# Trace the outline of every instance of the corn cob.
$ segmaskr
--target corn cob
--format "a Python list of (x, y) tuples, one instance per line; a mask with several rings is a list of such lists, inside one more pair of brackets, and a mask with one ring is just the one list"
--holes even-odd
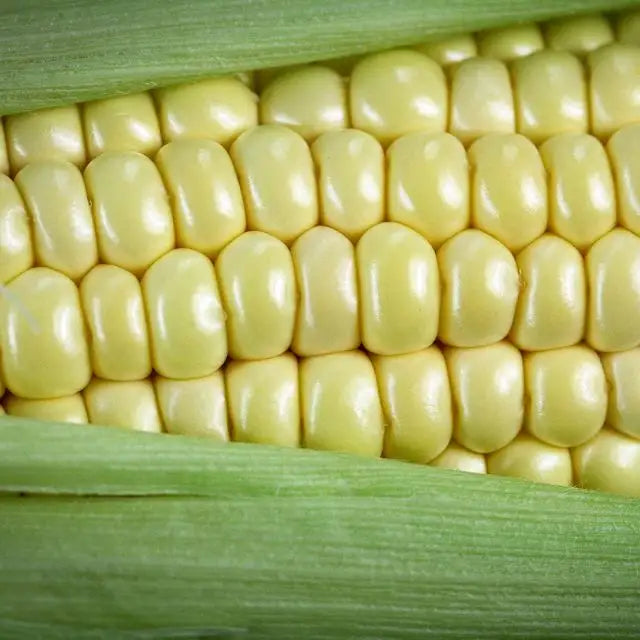
[[(7, 283), (2, 318), (2, 374), (11, 393), (3, 403), (9, 414), (206, 435), (223, 439), (337, 450), (480, 470), (503, 473), (564, 484), (600, 485), (583, 467), (602, 448), (608, 474), (622, 474), (619, 450), (638, 457), (633, 378), (638, 367), (640, 303), (634, 282), (639, 252), (637, 195), (640, 189), (636, 150), (640, 137), (637, 91), (640, 49), (614, 42), (611, 24), (600, 15), (497, 30), (413, 50), (384, 52), (356, 60), (347, 88), (337, 69), (315, 65), (273, 74), (258, 100), (241, 78), (227, 78), (6, 118), (8, 163), (16, 179), (0, 179), (0, 221), (8, 232), (0, 242), (1, 282)], [(621, 41), (634, 42), (633, 13), (617, 25)], [(639, 494), (638, 478), (631, 474), (627, 483), (611, 481), (618, 491)], [(620, 432), (616, 441), (599, 434), (605, 424)], [(343, 407), (329, 400), (348, 388)], [(477, 109), (478, 90), (489, 110)]]

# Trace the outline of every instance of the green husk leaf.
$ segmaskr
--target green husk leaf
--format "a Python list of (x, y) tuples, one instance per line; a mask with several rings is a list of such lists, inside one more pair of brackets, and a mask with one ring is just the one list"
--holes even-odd
[(452, 0), (217, 0), (101, 0), (6, 0), (0, 4), (0, 115), (132, 92), (218, 74), (338, 57), (428, 40), (447, 33), (476, 30), (511, 23), (602, 10), (612, 11), (638, 4), (638, 0)]
[(0, 638), (271, 638), (280, 640), (334, 638), (633, 638), (640, 627), (640, 500), (490, 477), (480, 477), (385, 460), (254, 445), (216, 445), (203, 440), (4, 418), (0, 420), (0, 577)]

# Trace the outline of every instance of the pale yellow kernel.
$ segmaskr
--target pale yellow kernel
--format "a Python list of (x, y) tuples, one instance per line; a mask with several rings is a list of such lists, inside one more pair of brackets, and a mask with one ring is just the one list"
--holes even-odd
[(468, 347), (488, 345), (505, 338), (512, 326), (519, 290), (519, 277), (515, 259), (505, 246), (484, 232), (473, 229), (468, 229), (456, 235), (441, 246), (436, 255), (440, 272), (441, 292), (439, 339), (450, 346)]
[(640, 124), (624, 126), (616, 132), (610, 139), (607, 145), (607, 149), (615, 180), (618, 216), (618, 224), (640, 236), (640, 152)]
[(617, 39), (621, 42), (638, 46), (640, 43), (640, 11), (636, 10), (631, 10), (627, 12), (622, 12), (618, 14), (616, 27), (617, 29)]
[(539, 27), (535, 22), (491, 29), (478, 34), (478, 49), (481, 56), (498, 59), (507, 62), (529, 55), (544, 48), (544, 41)]
[(277, 356), (289, 348), (293, 337), (296, 311), (296, 293), (294, 269), (289, 250), (281, 241), (267, 234), (255, 231), (242, 234), (223, 249), (216, 262), (216, 269), (223, 305), (227, 315), (227, 324), (229, 355), (233, 358), (252, 360)]
[(153, 368), (163, 376), (180, 379), (188, 379), (210, 375), (222, 365), (227, 355), (227, 342), (224, 311), (221, 302), (213, 265), (207, 257), (190, 249), (176, 249), (164, 255), (149, 268), (142, 279), (142, 290), (149, 327)]
[(356, 259), (360, 299), (360, 319), (363, 344), (368, 351), (382, 355), (396, 355), (425, 348), (432, 344), (437, 336), (440, 300), (438, 266), (435, 253), (427, 241), (415, 231), (398, 223), (387, 222), (375, 226), (365, 233), (356, 246)]
[(449, 132), (459, 138), (463, 144), (468, 145), (480, 136), (490, 133), (515, 133), (515, 121), (514, 104), (509, 75), (506, 65), (498, 60), (487, 58), (471, 58), (460, 63), (453, 71), (451, 90), (451, 103), (449, 121)]
[(377, 356), (373, 359), (386, 425), (384, 452), (385, 457), (426, 464), (443, 452), (451, 439), (453, 423), (451, 397), (445, 360), (440, 350), (434, 346), (425, 350), (398, 356)]
[(158, 433), (162, 431), (162, 424), (156, 401), (153, 385), (150, 379), (135, 381), (105, 381), (94, 377), (83, 392), (90, 423), (100, 425), (118, 427), (132, 430)]
[(526, 138), (518, 134), (491, 134), (479, 139), (470, 147), (468, 155), (472, 178), (472, 222), (475, 227), (493, 236), (512, 251), (520, 250), (542, 234), (547, 226), (547, 195), (545, 171), (536, 147)]
[(601, 354), (601, 359), (608, 385), (609, 396), (608, 401), (607, 424), (619, 431), (640, 440), (640, 349), (636, 348), (617, 353)]
[(414, 133), (400, 138), (391, 144), (387, 152), (388, 170), (387, 203), (389, 220), (405, 224), (424, 236), (435, 249), (452, 236), (469, 226), (470, 213), (469, 176), (467, 157), (463, 146), (458, 139), (447, 133), (434, 134)]
[(221, 249), (246, 229), (246, 222), (241, 190), (234, 168), (228, 153), (220, 144), (210, 140), (179, 140), (165, 145), (156, 156), (156, 164), (164, 180), (171, 202), (175, 225), (176, 241), (178, 246), (196, 250), (214, 259)]
[(546, 443), (562, 447), (579, 445), (589, 439), (603, 426), (607, 409), (607, 392), (604, 372), (597, 354), (584, 346), (579, 345), (570, 347), (524, 354), (525, 385), (528, 404), (525, 416), (525, 423), (530, 433)]
[(526, 433), (521, 433), (512, 441), (503, 448), (487, 456), (487, 467), (490, 474), (520, 478), (535, 482), (565, 486), (570, 486), (572, 481), (572, 464), (571, 455), (568, 449), (547, 444)]
[(152, 98), (147, 92), (87, 102), (82, 107), (84, 130), (87, 143), (87, 152), (90, 159), (106, 151), (134, 151), (149, 155), (155, 153), (160, 147), (162, 143), (159, 124)]
[(445, 130), (447, 114), (447, 89), (445, 77), (441, 67), (428, 57), (416, 51), (399, 49), (375, 54), (365, 57), (354, 67), (350, 81), (350, 99), (351, 121), (354, 128), (361, 129), (375, 136), (382, 144), (387, 145), (399, 136), (416, 131), (436, 132)]
[(26, 399), (15, 396), (10, 396), (3, 400), (6, 413), (10, 415), (39, 420), (84, 424), (88, 423), (88, 418), (82, 395), (77, 393), (72, 395), (51, 399)]
[(509, 338), (520, 349), (531, 351), (544, 350), (574, 345), (583, 339), (586, 315), (586, 279), (582, 257), (579, 251), (563, 238), (545, 233), (515, 256), (521, 282), (521, 289), (517, 304), (514, 322)]
[(377, 457), (381, 455), (383, 447), (384, 419), (373, 366), (365, 354), (359, 351), (352, 351), (302, 359), (300, 363), (300, 388), (304, 446), (308, 448), (344, 452)]
[(591, 14), (560, 18), (549, 22), (545, 27), (545, 35), (549, 49), (568, 51), (577, 55), (583, 55), (611, 42), (614, 38), (613, 30), (611, 24), (607, 18), (600, 14)]
[(281, 125), (262, 125), (242, 134), (231, 148), (231, 153), (244, 195), (248, 228), (268, 233), (289, 244), (305, 231), (318, 223), (318, 207), (315, 176), (311, 153), (304, 139), (297, 133)]
[(16, 173), (27, 164), (40, 161), (68, 161), (82, 168), (86, 162), (84, 141), (79, 110), (75, 104), (71, 106), (59, 107), (6, 116), (4, 122), (8, 154), (12, 173)]
[(229, 439), (224, 380), (222, 371), (218, 371), (209, 376), (188, 380), (176, 380), (157, 376), (154, 381), (158, 405), (166, 431), (172, 434), (204, 437), (225, 443)]
[(608, 429), (603, 429), (589, 441), (573, 450), (572, 454), (577, 485), (587, 489), (593, 489), (640, 498), (640, 440), (630, 438), (624, 435)]
[(256, 126), (258, 122), (257, 96), (239, 79), (232, 77), (217, 77), (190, 84), (185, 84), (161, 89), (156, 92), (161, 131), (165, 142), (187, 138), (209, 138), (227, 147), (244, 131)]
[(466, 59), (477, 56), (477, 49), (476, 42), (472, 34), (467, 33), (463, 34), (457, 34), (414, 46), (414, 49), (428, 56), (432, 59), (439, 65), (446, 68), (456, 64)]
[(621, 43), (613, 43), (591, 53), (588, 58), (590, 73), (591, 128), (594, 134), (602, 139), (607, 138), (625, 125), (640, 122), (640, 92), (638, 88), (640, 81), (640, 47)]
[(345, 82), (338, 72), (325, 66), (314, 65), (299, 67), (280, 75), (270, 82), (263, 91), (260, 98), (260, 122), (266, 124), (280, 124), (289, 126), (307, 140), (311, 141), (324, 132), (346, 128), (348, 124), (348, 108)]
[(5, 136), (3, 122), (2, 118), (0, 118), (0, 174), (9, 174), (9, 162)]
[(301, 357), (356, 349), (360, 344), (360, 335), (358, 311), (358, 295), (354, 247), (346, 237), (329, 227), (317, 226), (307, 231), (294, 242), (291, 251), (299, 294), (295, 331), (293, 339), (292, 350)]
[(15, 183), (8, 177), (0, 174), (0, 285), (5, 284), (28, 269), (33, 265), (34, 258), (29, 223), (25, 206)]
[(10, 282), (3, 293), (0, 308), (0, 347), (3, 375), (7, 388), (16, 395), (28, 399), (49, 399), (73, 394), (85, 387), (91, 375), (90, 361), (78, 291), (73, 282), (61, 273), (42, 267), (36, 267), (26, 271)]
[(554, 135), (569, 132), (585, 133), (588, 129), (588, 108), (587, 87), (584, 70), (578, 58), (567, 52), (547, 50), (514, 61), (512, 70), (518, 132), (530, 139), (534, 144), (539, 144)]
[(372, 136), (362, 131), (348, 129), (323, 134), (316, 140), (311, 149), (316, 168), (320, 205), (320, 223), (343, 233), (354, 243), (368, 229), (384, 219), (384, 197), (385, 165), (384, 152), (379, 142)]
[(597, 241), (587, 254), (585, 263), (589, 289), (589, 300), (586, 335), (588, 343), (595, 349), (601, 351), (619, 351), (632, 348), (640, 345), (640, 238), (625, 229), (616, 228)]
[(28, 165), (19, 172), (15, 179), (16, 184), (20, 190), (33, 226), (34, 247), (37, 264), (57, 270), (76, 281), (83, 277), (98, 261), (98, 253), (95, 228), (81, 172), (75, 165), (67, 162), (41, 162)]
[(563, 134), (550, 139), (539, 150), (548, 175), (549, 203), (549, 230), (565, 239), (582, 251), (586, 250), (599, 238), (612, 229), (616, 221), (616, 209), (614, 183), (606, 152), (598, 140), (590, 135), (582, 134)]
[(522, 425), (524, 408), (524, 390), (522, 357), (520, 352), (508, 342), (500, 342), (486, 347), (460, 349), (456, 348), (446, 349), (445, 354), (449, 376), (454, 409), (454, 421), (453, 432), (455, 440), (470, 450), (480, 453), (489, 453), (507, 445), (518, 433)]
[(147, 324), (143, 300), (139, 282), (130, 272), (112, 265), (97, 265), (82, 280), (79, 289), (88, 332), (93, 372), (99, 377), (111, 380), (135, 380), (147, 378), (151, 372), (151, 362)]
[(92, 160), (85, 172), (85, 180), (89, 197), (92, 202), (97, 233), (100, 258), (104, 262), (125, 268), (139, 277), (157, 259), (174, 247), (174, 227), (167, 194), (157, 168), (149, 158), (136, 152), (107, 152)]
[(463, 447), (452, 440), (443, 453), (429, 463), (430, 466), (447, 469), (472, 473), (487, 474), (485, 455), (471, 451)]
[(294, 447), (300, 446), (300, 417), (298, 383), (298, 366), (296, 358), (290, 352), (277, 357), (251, 362), (230, 361), (225, 370), (225, 378), (232, 435), (234, 441)]

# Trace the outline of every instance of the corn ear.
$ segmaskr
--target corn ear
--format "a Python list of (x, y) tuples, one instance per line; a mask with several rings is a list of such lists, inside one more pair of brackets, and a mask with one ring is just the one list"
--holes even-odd
[(154, 437), (98, 427), (88, 429), (7, 418), (0, 423), (0, 637), (11, 638), (302, 638), (549, 638), (634, 637), (640, 627), (638, 596), (640, 501), (546, 486), (343, 455), (234, 444), (218, 446), (181, 437)]
[(612, 11), (637, 4), (634, 0), (547, 0), (469, 0), (454, 2), (447, 0), (382, 0), (346, 2), (342, 0), (255, 1), (219, 0), (210, 3), (193, 0), (109, 0), (98, 5), (91, 0), (11, 0), (0, 9), (0, 37), (3, 53), (0, 69), (0, 115), (121, 94), (198, 79), (212, 75), (340, 57), (430, 40), (442, 35), (601, 10)]

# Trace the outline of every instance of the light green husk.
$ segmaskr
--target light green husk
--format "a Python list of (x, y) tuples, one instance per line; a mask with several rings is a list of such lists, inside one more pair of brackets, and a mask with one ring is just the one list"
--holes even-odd
[(515, 22), (602, 10), (612, 11), (638, 4), (638, 0), (409, 0), (103, 0), (4, 0), (0, 5), (0, 115), (142, 90), (217, 74), (337, 57), (433, 39), (445, 33), (469, 31)]
[(237, 444), (218, 445), (192, 438), (131, 433), (114, 429), (48, 424), (6, 417), (0, 420), (0, 635), (5, 640), (96, 638), (271, 638), (275, 640), (389, 638), (633, 638), (640, 628), (640, 500), (490, 477), (481, 477), (407, 464), (310, 451)]

